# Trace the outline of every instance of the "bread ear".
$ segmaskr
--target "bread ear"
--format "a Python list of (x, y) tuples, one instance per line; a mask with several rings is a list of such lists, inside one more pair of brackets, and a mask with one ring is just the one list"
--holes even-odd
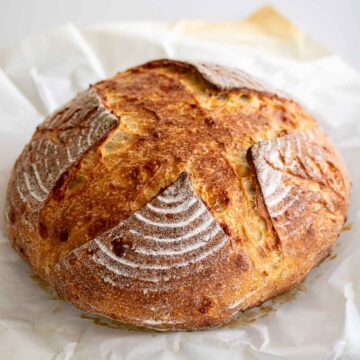
[(206, 81), (216, 88), (224, 90), (241, 89), (246, 89), (254, 91), (261, 92), (271, 93), (275, 94), (276, 92), (270, 85), (263, 82), (259, 80), (242, 70), (229, 67), (225, 67), (210, 63), (191, 62), (190, 65), (194, 66), (199, 73), (204, 79)]
[(144, 68), (164, 67), (168, 66), (177, 68), (179, 70), (183, 69), (186, 71), (195, 73), (197, 76), (209, 86), (223, 91), (238, 90), (240, 89), (255, 92), (266, 93), (273, 96), (288, 97), (277, 91), (268, 84), (257, 79), (253, 76), (240, 69), (230, 67), (220, 66), (216, 64), (210, 63), (184, 61), (169, 60), (165, 59), (163, 60), (155, 60), (142, 65), (133, 69)]
[(251, 157), (255, 168), (256, 174), (268, 212), (281, 243), (283, 251), (288, 255), (299, 255), (326, 248), (326, 243), (330, 246), (343, 226), (346, 209), (349, 197), (348, 176), (340, 158), (330, 141), (319, 128), (309, 129), (309, 130), (290, 134), (276, 139), (261, 142), (251, 147)]

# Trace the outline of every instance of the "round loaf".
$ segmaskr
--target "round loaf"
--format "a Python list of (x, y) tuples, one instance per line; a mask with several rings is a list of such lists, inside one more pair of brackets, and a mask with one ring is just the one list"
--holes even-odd
[(299, 284), (310, 270), (328, 256), (344, 223), (349, 197), (349, 179), (341, 158), (315, 120), (294, 101), (252, 78), (244, 72), (211, 64), (190, 63), (170, 60), (158, 60), (128, 70), (92, 86), (49, 117), (40, 125), (16, 162), (9, 182), (5, 214), (8, 235), (14, 248), (39, 275), (55, 287), (59, 295), (81, 309), (127, 323), (164, 330), (197, 329), (221, 325), (237, 314)]

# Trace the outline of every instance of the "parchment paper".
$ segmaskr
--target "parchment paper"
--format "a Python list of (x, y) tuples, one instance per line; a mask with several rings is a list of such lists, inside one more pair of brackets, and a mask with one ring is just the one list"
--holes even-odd
[(334, 250), (334, 256), (312, 272), (299, 290), (268, 302), (259, 309), (252, 310), (223, 328), (197, 332), (161, 333), (139, 331), (87, 315), (61, 300), (42, 282), (37, 278), (11, 248), (1, 222), (0, 253), (0, 359), (288, 359), (360, 359), (360, 136), (360, 76), (339, 58), (318, 45), (270, 8), (263, 8), (243, 22), (217, 23), (183, 21), (168, 23), (137, 22), (104, 24), (83, 29), (68, 25), (53, 32), (21, 43), (0, 53), (0, 212), (3, 213), (6, 186), (13, 163), (37, 125), (47, 113), (55, 109), (91, 83), (131, 66), (153, 59), (165, 57), (211, 61), (242, 68), (294, 97), (317, 118), (330, 135), (345, 158), (353, 184), (347, 231), (342, 233)]

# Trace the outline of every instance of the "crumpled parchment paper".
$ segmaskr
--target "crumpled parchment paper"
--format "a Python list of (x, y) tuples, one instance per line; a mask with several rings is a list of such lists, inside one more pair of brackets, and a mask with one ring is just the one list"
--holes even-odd
[(312, 271), (300, 289), (267, 302), (259, 309), (251, 310), (222, 328), (197, 332), (161, 333), (140, 331), (86, 314), (61, 300), (36, 276), (11, 248), (1, 223), (0, 248), (0, 359), (273, 359), (360, 359), (360, 76), (339, 58), (318, 45), (273, 10), (267, 6), (242, 22), (218, 23), (181, 21), (168, 23), (134, 22), (106, 24), (80, 29), (69, 24), (49, 34), (21, 42), (13, 48), (0, 52), (0, 212), (3, 213), (6, 186), (13, 163), (34, 130), (48, 112), (52, 111), (92, 83), (126, 68), (152, 59), (165, 57), (211, 61), (242, 68), (294, 97), (318, 119), (344, 156), (353, 182), (351, 205), (349, 209), (347, 231), (343, 231), (334, 249), (334, 256)]

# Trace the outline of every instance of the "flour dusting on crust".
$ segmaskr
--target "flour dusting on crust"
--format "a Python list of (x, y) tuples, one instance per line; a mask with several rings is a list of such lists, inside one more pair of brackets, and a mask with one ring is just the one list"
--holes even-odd
[[(188, 173), (182, 173), (178, 180), (145, 206), (131, 215), (128, 219), (77, 249), (77, 258), (81, 257), (80, 253), (90, 253), (89, 261), (93, 262), (93, 266), (100, 268), (103, 280), (113, 286), (131, 288), (135, 286), (139, 288), (152, 288), (156, 285), (155, 291), (168, 290), (176, 285), (178, 280), (189, 275), (189, 272), (196, 273), (203, 270), (211, 265), (215, 258), (221, 257), (221, 249), (228, 243), (228, 237), (207, 209), (201, 200), (195, 193), (188, 178)], [(66, 259), (56, 266), (66, 266)], [(137, 279), (138, 283), (134, 285), (133, 281)]]
[(15, 191), (9, 193), (7, 212), (26, 206), (27, 214), (18, 218), (33, 230), (38, 225), (36, 221), (30, 221), (26, 219), (39, 211), (63, 174), (80, 159), (82, 155), (111, 130), (117, 124), (118, 119), (102, 105), (99, 97), (94, 89), (90, 89), (81, 93), (72, 101), (67, 104), (61, 109), (48, 117), (38, 128), (32, 140), (25, 148), (22, 154), (22, 161), (18, 161), (15, 167), (13, 179)]
[[(257, 176), (266, 206), (277, 233), (285, 245), (285, 250), (294, 254), (298, 251), (306, 251), (306, 246), (296, 248), (292, 244), (305, 242), (320, 237), (314, 235), (319, 231), (325, 231), (325, 229), (313, 228), (313, 223), (320, 223), (329, 224), (328, 231), (337, 231), (340, 224), (339, 220), (346, 204), (347, 189), (341, 172), (341, 165), (337, 158), (329, 151), (330, 143), (319, 128), (294, 133), (274, 140), (260, 142), (251, 148), (251, 153)], [(323, 222), (316, 222), (316, 218), (321, 209), (323, 218)]]
[(201, 73), (205, 80), (209, 82), (215, 86), (225, 90), (237, 89), (242, 88), (249, 89), (261, 92), (277, 93), (271, 87), (271, 86), (260, 81), (255, 78), (244, 71), (239, 69), (221, 66), (214, 64), (208, 63), (194, 62), (190, 63)]

